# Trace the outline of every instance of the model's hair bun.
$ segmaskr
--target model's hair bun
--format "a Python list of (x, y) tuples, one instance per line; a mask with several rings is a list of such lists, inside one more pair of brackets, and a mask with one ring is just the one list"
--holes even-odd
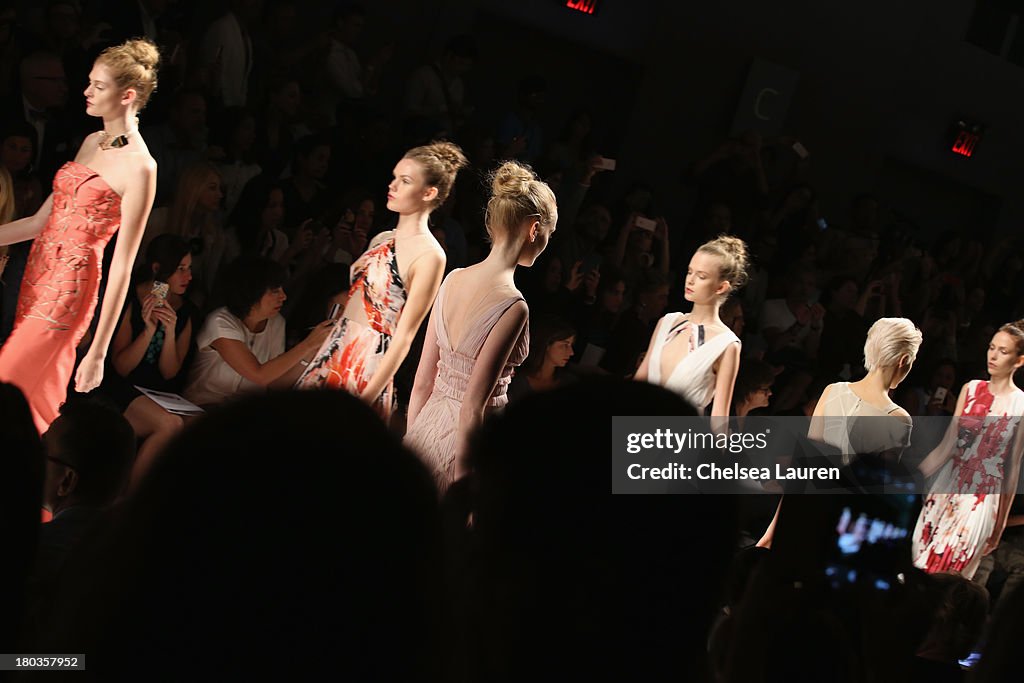
[(700, 247), (699, 251), (715, 255), (720, 258), (720, 277), (730, 283), (730, 293), (742, 288), (748, 282), (748, 273), (750, 262), (748, 248), (744, 241), (736, 237), (728, 235), (721, 235), (715, 239), (706, 243)]
[(504, 163), (494, 171), (492, 182), (492, 192), (495, 197), (520, 197), (528, 194), (531, 182), (537, 179), (534, 173), (518, 163), (509, 161)]
[(96, 60), (110, 69), (119, 88), (124, 89), (133, 88), (136, 92), (137, 109), (142, 110), (157, 85), (157, 71), (160, 61), (160, 54), (156, 45), (145, 38), (130, 39), (121, 45), (105, 48)]
[(438, 194), (431, 206), (432, 209), (443, 204), (449, 195), (458, 171), (468, 165), (468, 160), (459, 146), (447, 141), (437, 141), (429, 144), (414, 148), (407, 152), (405, 157), (419, 162), (424, 170), (425, 181), (428, 186), (437, 188)]
[(492, 196), (488, 202), (485, 217), (486, 229), (493, 240), (498, 236), (507, 236), (518, 226), (531, 216), (538, 216), (541, 223), (547, 225), (557, 221), (557, 207), (554, 194), (546, 183), (538, 179), (529, 167), (514, 161), (506, 161), (491, 174)]
[(156, 45), (147, 39), (131, 39), (124, 43), (122, 47), (137, 63), (147, 69), (154, 70), (158, 68), (160, 61), (160, 55), (159, 50)]

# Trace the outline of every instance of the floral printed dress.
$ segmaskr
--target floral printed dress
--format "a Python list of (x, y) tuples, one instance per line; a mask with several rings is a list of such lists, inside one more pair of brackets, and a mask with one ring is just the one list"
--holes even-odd
[[(396, 256), (394, 230), (379, 235), (363, 255), (352, 264), (348, 306), (359, 301), (368, 324), (345, 317), (340, 318), (296, 384), (297, 388), (324, 388), (343, 389), (357, 396), (364, 390), (388, 348), (407, 298), (407, 293), (400, 277)], [(388, 382), (374, 405), (378, 413), (387, 421), (393, 412), (394, 404), (393, 380)]]
[(973, 576), (981, 560), (983, 547), (995, 529), (1004, 474), (1024, 408), (1024, 392), (1018, 390), (1008, 397), (1004, 408), (997, 413), (992, 412), (994, 397), (985, 381), (976, 380), (969, 383), (963, 413), (959, 420), (959, 433), (953, 457), (941, 468), (931, 489), (936, 493), (926, 495), (913, 538), (913, 556), (915, 565), (930, 573), (948, 572), (959, 573), (969, 579)]
[(105, 247), (121, 225), (121, 198), (100, 175), (88, 167), (73, 161), (58, 169), (53, 182), (53, 205), (47, 224), (32, 245), (21, 286), (13, 331), (0, 350), (0, 380), (19, 386), (27, 399), (37, 428), (42, 433), (58, 415), (74, 370), (77, 346), (88, 330), (96, 307), (102, 275), (102, 264)]

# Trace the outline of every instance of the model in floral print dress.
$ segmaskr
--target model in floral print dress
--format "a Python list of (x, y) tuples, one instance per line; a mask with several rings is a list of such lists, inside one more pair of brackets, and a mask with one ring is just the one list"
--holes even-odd
[(938, 472), (930, 493), (926, 496), (913, 538), (913, 557), (915, 565), (931, 573), (954, 572), (972, 578), (983, 556), (994, 550), (1003, 531), (1018, 479), (1022, 447), (1021, 417), (1024, 413), (1024, 393), (1012, 383), (1012, 373), (1024, 363), (1024, 330), (1014, 325), (1003, 326), (990, 343), (988, 368), (992, 379), (971, 381), (962, 390), (955, 417), (943, 440), (921, 464), (921, 471), (928, 476)]
[[(297, 382), (299, 388), (324, 388), (343, 389), (356, 395), (362, 394), (388, 349), (406, 300), (407, 294), (399, 273), (396, 256), (394, 231), (389, 231), (376, 237), (368, 249), (352, 266), (352, 278), (349, 301), (362, 308), (367, 325), (348, 317), (342, 317)], [(388, 381), (374, 405), (380, 415), (388, 420), (393, 410), (393, 381)]]
[(391, 418), (395, 402), (393, 379), (434, 301), (443, 276), (446, 255), (429, 230), (429, 214), (448, 197), (457, 172), (467, 162), (461, 150), (450, 142), (438, 142), (410, 150), (395, 166), (386, 207), (399, 215), (396, 228), (377, 236), (366, 251), (352, 266), (349, 299), (343, 315), (295, 385), (299, 388), (331, 388), (347, 390), (371, 405), (386, 422)]

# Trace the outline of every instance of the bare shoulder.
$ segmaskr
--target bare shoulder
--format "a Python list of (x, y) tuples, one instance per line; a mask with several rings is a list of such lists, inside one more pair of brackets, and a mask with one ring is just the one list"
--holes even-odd
[(367, 248), (373, 248), (390, 239), (394, 236), (394, 230), (386, 230), (374, 236), (370, 241)]

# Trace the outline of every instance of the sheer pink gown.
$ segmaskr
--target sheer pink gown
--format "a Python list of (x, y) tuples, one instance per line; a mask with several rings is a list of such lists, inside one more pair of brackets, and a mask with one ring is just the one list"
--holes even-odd
[[(510, 296), (485, 304), (482, 309), (473, 314), (474, 322), (465, 325), (465, 330), (457, 348), (452, 348), (444, 322), (445, 293), (450, 280), (450, 274), (440, 288), (435, 303), (436, 314), (434, 318), (435, 330), (440, 356), (432, 392), (416, 419), (409, 427), (404, 442), (417, 453), (432, 472), (442, 494), (453, 481), (456, 449), (459, 440), (458, 425), (462, 401), (479, 354), (492, 329), (506, 311), (523, 297)], [(505, 406), (508, 401), (506, 392), (515, 368), (525, 360), (529, 349), (528, 325), (520, 335), (487, 403), (488, 409), (493, 410)]]

